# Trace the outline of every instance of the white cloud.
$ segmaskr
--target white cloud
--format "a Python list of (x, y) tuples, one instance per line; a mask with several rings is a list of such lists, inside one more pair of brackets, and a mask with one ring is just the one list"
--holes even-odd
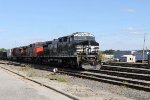
[(136, 30), (132, 27), (128, 27), (127, 30), (129, 32), (134, 31), (132, 30)]
[(123, 8), (122, 11), (128, 13), (134, 13), (138, 11), (134, 8), (130, 7), (125, 7), (127, 8)]
[(128, 11), (126, 12), (132, 13), (136, 12), (136, 10), (132, 8), (129, 8), (125, 10)]
[(125, 30), (129, 33), (132, 34), (144, 34), (144, 32), (140, 31), (140, 30), (133, 27), (129, 27)]

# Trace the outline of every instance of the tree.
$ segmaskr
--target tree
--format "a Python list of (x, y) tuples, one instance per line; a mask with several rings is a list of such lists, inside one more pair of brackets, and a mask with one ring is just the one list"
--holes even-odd
[(102, 52), (105, 54), (114, 54), (115, 52), (115, 50), (109, 49), (111, 50), (106, 50)]
[(102, 61), (103, 59), (103, 52), (101, 51), (99, 51), (99, 60)]
[(1, 48), (0, 47), (0, 52), (2, 52), (6, 50), (7, 49)]

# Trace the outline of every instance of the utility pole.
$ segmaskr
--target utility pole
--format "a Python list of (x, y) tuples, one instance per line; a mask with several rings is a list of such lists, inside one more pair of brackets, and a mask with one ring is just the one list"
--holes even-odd
[(142, 59), (142, 63), (144, 63), (144, 54), (145, 50), (144, 52), (145, 44), (145, 39), (146, 33), (144, 33), (144, 37), (143, 48)]

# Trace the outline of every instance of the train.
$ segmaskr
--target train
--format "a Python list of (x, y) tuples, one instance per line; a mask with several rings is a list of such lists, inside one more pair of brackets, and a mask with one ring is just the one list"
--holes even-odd
[(101, 66), (99, 59), (99, 44), (100, 43), (96, 42), (95, 37), (93, 34), (86, 32), (76, 32), (69, 35), (65, 36), (54, 39), (52, 41), (38, 42), (26, 46), (22, 46), (14, 48), (7, 50), (7, 59), (10, 60), (18, 61), (23, 62), (27, 62), (36, 63), (52, 65), (61, 66), (70, 67), (78, 69), (82, 68), (87, 69), (85, 68), (90, 69), (90, 68), (98, 70), (102, 67)]
[(1, 51), (0, 54), (0, 59), (5, 60), (7, 59), (7, 51), (3, 50), (5, 51)]

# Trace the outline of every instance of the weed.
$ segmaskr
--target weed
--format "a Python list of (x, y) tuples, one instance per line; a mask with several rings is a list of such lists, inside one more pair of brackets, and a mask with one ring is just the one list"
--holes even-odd
[(20, 67), (20, 70), (23, 71), (27, 71), (32, 69), (32, 66), (28, 65), (24, 66), (26, 67)]
[(51, 80), (55, 80), (59, 82), (68, 82), (68, 81), (64, 76), (58, 75), (54, 75), (50, 74), (49, 76), (48, 74), (48, 78)]
[(43, 73), (42, 73), (38, 71), (33, 70), (35, 69), (32, 69), (28, 70), (27, 76), (30, 77), (43, 77)]

